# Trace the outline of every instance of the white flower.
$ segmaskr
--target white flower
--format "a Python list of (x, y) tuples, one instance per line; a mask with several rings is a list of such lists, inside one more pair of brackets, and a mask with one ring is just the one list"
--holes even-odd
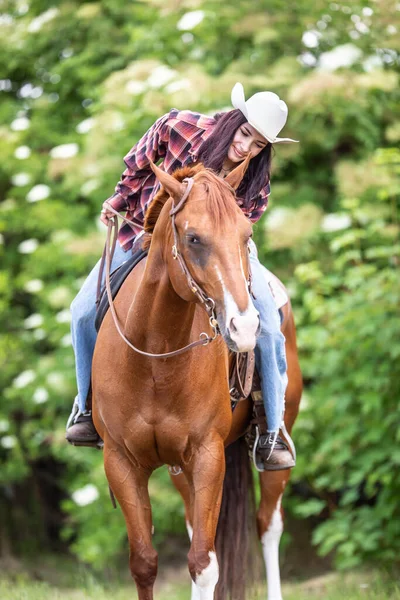
[[(48, 292), (47, 298), (50, 305), (55, 308), (61, 308), (66, 306), (70, 304), (71, 300), (71, 294), (70, 290), (68, 286), (60, 286)], [(69, 322), (67, 321), (61, 321), (64, 322)]]
[(69, 309), (64, 309), (56, 314), (56, 321), (59, 323), (69, 323), (71, 320), (71, 314)]
[(30, 121), (28, 118), (24, 117), (18, 117), (20, 118), (16, 118), (10, 125), (10, 128), (14, 131), (22, 131), (28, 129), (30, 126)]
[(372, 8), (368, 7), (364, 7), (362, 10), (363, 17), (364, 16), (372, 16), (374, 12)]
[(43, 288), (43, 284), (42, 280), (38, 279), (32, 279), (34, 280), (27, 281), (24, 286), (25, 291), (29, 292), (30, 293), (35, 293), (40, 292)]
[(316, 65), (317, 61), (316, 57), (310, 52), (305, 52), (300, 55), (297, 58), (300, 63), (305, 66), (312, 67)]
[(171, 82), (166, 86), (165, 91), (168, 93), (172, 93), (185, 89), (189, 89), (190, 87), (190, 81), (187, 79), (182, 79), (180, 80)]
[(84, 134), (89, 132), (93, 127), (95, 123), (95, 119), (93, 118), (87, 118), (79, 123), (76, 127), (76, 131), (81, 134)]
[(49, 397), (49, 394), (45, 387), (40, 387), (35, 390), (35, 391), (33, 395), (33, 399), (34, 403), (39, 404), (41, 404), (47, 401)]
[(29, 10), (29, 4), (20, 2), (18, 5), (17, 10), (18, 14), (22, 15), (26, 14)]
[(125, 125), (125, 121), (121, 114), (114, 114), (111, 118), (109, 124), (109, 126), (112, 130), (116, 131), (120, 131), (124, 129)]
[[(12, 89), (12, 83), (10, 79), (0, 79), (0, 91), (11, 91)], [(0, 26), (1, 24), (1, 16), (0, 18)]]
[(290, 213), (290, 209), (283, 207), (278, 207), (271, 210), (268, 216), (268, 222), (267, 220), (269, 230), (273, 230), (278, 229), (284, 225), (287, 220)]
[(43, 340), (46, 336), (46, 332), (42, 329), (36, 329), (33, 333), (33, 335), (34, 339), (38, 341)]
[(42, 325), (44, 320), (42, 315), (38, 313), (34, 313), (24, 320), (24, 327), (27, 329), (33, 329), (41, 326)]
[(5, 419), (1, 419), (3, 420), (0, 420), (0, 432), (3, 432), (8, 431), (10, 424), (8, 423), (10, 422)]
[(194, 39), (194, 35), (188, 32), (187, 33), (183, 33), (181, 37), (183, 43), (188, 44), (186, 43), (191, 43)]
[(51, 8), (46, 11), (31, 21), (28, 26), (27, 31), (31, 33), (36, 33), (41, 29), (43, 25), (51, 20), (56, 17), (59, 12), (59, 8)]
[(362, 50), (353, 44), (349, 43), (335, 47), (332, 51), (322, 53), (319, 58), (319, 63), (318, 65), (319, 69), (327, 71), (333, 71), (341, 67), (348, 67), (352, 65), (361, 58), (363, 53)]
[(366, 24), (361, 21), (360, 21), (356, 23), (355, 24), (355, 28), (359, 33), (364, 34), (369, 33), (370, 29)]
[(321, 36), (321, 33), (315, 30), (311, 30), (303, 33), (302, 40), (303, 44), (308, 48), (317, 48), (319, 44), (319, 40)]
[(56, 372), (52, 372), (47, 375), (46, 380), (49, 385), (54, 388), (57, 389), (61, 388), (64, 384), (64, 378), (62, 374), (63, 373)]
[(70, 333), (68, 333), (61, 338), (60, 342), (61, 346), (66, 347), (68, 347), (72, 345), (72, 337)]
[(49, 186), (44, 184), (39, 184), (35, 186), (34, 186), (28, 193), (26, 197), (27, 201), (32, 203), (35, 202), (45, 199), (49, 197), (51, 191)]
[(151, 71), (150, 75), (147, 80), (149, 87), (154, 88), (159, 88), (165, 85), (175, 77), (176, 77), (177, 73), (165, 65), (161, 65), (156, 67)]
[(32, 253), (36, 250), (39, 245), (39, 243), (37, 239), (28, 239), (20, 243), (18, 247), (18, 251), (23, 254), (28, 254)]
[(126, 92), (132, 95), (137, 95), (143, 93), (146, 89), (147, 86), (145, 82), (132, 80), (128, 81), (125, 87)]
[(79, 146), (75, 143), (69, 143), (67, 144), (63, 144), (55, 147), (51, 149), (50, 153), (49, 153), (52, 158), (62, 159), (71, 158), (77, 155), (79, 151)]
[(89, 179), (81, 186), (80, 190), (81, 194), (85, 196), (89, 195), (98, 188), (100, 182), (96, 179)]
[(338, 231), (343, 229), (347, 229), (351, 224), (351, 219), (349, 215), (345, 214), (332, 213), (334, 214), (329, 214), (325, 216), (323, 220), (321, 225), (321, 229), (325, 232), (331, 232)]
[(31, 383), (35, 380), (36, 376), (35, 372), (32, 370), (26, 370), (16, 377), (13, 381), (13, 386), (16, 388), (20, 389), (25, 387)]
[(31, 151), (29, 147), (25, 145), (26, 146), (20, 146), (15, 150), (14, 155), (17, 158), (21, 160), (28, 158), (31, 154)]
[(34, 86), (30, 83), (26, 83), (19, 89), (18, 94), (21, 98), (34, 98), (34, 99), (38, 98), (42, 95), (43, 91), (43, 88), (39, 86)]
[(197, 10), (188, 12), (181, 17), (177, 24), (177, 29), (182, 31), (194, 29), (195, 27), (203, 21), (205, 14), (203, 10)]
[(371, 55), (366, 58), (362, 63), (363, 67), (366, 72), (370, 72), (376, 69), (381, 69), (384, 63), (384, 62), (380, 56), (376, 54), (375, 55)]
[(13, 175), (11, 181), (13, 185), (18, 187), (22, 187), (29, 184), (31, 180), (31, 178), (30, 174), (23, 172)]
[(3, 13), (5, 14), (0, 14), (0, 26), (7, 25), (5, 26), (10, 25), (14, 23), (14, 19), (12, 15)]
[(0, 439), (0, 443), (2, 447), (6, 449), (10, 449), (12, 448), (16, 445), (17, 441), (16, 437), (14, 436), (5, 436)]
[(72, 498), (75, 503), (79, 506), (85, 506), (90, 504), (99, 498), (99, 494), (98, 490), (93, 484), (88, 484), (82, 488), (72, 493)]
[(73, 56), (74, 52), (73, 48), (72, 48), (69, 47), (62, 50), (61, 53), (62, 58), (66, 59), (72, 56)]

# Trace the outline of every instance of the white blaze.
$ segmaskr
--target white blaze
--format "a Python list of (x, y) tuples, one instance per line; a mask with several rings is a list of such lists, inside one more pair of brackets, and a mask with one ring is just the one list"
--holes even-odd
[(267, 531), (263, 535), (261, 539), (263, 550), (263, 554), (266, 567), (268, 590), (268, 600), (282, 600), (279, 563), (279, 544), (283, 529), (283, 523), (280, 509), (282, 494), (278, 500), (277, 504), (272, 516), (270, 524)]
[[(224, 295), (225, 317), (225, 328), (229, 331), (232, 341), (236, 343), (239, 352), (244, 352), (254, 349), (256, 342), (256, 335), (259, 324), (259, 318), (258, 313), (251, 301), (249, 293), (247, 291), (247, 298), (248, 300), (247, 307), (244, 312), (240, 312), (235, 300), (225, 285), (220, 271), (216, 264), (215, 269), (223, 290)], [(243, 280), (247, 287), (247, 284), (242, 267)], [(234, 328), (231, 326), (233, 321)]]

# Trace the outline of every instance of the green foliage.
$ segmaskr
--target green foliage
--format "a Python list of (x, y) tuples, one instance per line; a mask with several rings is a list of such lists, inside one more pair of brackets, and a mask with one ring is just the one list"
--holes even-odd
[[(122, 158), (154, 119), (174, 107), (213, 113), (229, 105), (229, 93), (235, 81), (242, 81), (248, 95), (260, 89), (272, 89), (286, 99), (291, 113), (283, 134), (301, 140), (299, 145), (277, 146), (274, 158), (271, 203), (266, 217), (254, 229), (263, 261), (284, 278), (294, 296), (307, 403), (294, 433), (300, 460), (293, 479), (310, 484), (314, 496), (304, 503), (296, 496), (292, 502), (301, 517), (322, 513), (314, 539), (324, 553), (334, 549), (342, 566), (369, 558), (390, 562), (398, 551), (398, 453), (396, 449), (399, 393), (398, 176), (400, 128), (398, 73), (399, 37), (393, 33), (399, 14), (393, 2), (373, 3), (373, 14), (366, 1), (353, 2), (351, 8), (332, 3), (299, 0), (287, 11), (278, 0), (247, 0), (241, 4), (204, 0), (195, 4), (170, 0), (77, 2), (64, 0), (23, 2), (5, 1), (0, 26), (0, 65), (2, 69), (0, 116), (0, 309), (2, 324), (0, 343), (0, 534), (13, 551), (30, 546), (53, 548), (61, 528), (63, 541), (84, 560), (100, 566), (127, 549), (121, 511), (112, 511), (99, 453), (65, 446), (64, 423), (75, 393), (74, 364), (69, 331), (69, 305), (99, 255), (105, 238), (98, 219), (101, 204), (112, 192), (124, 167)], [(183, 508), (163, 469), (152, 480), (156, 543), (160, 544), (171, 531), (184, 536)], [(352, 64), (332, 71), (312, 65), (351, 39), (358, 54)], [(346, 228), (326, 233), (327, 212), (341, 218)], [(196, 26), (181, 23), (193, 10), (203, 11)], [(319, 43), (306, 47), (301, 38), (306, 31)], [(86, 504), (75, 499), (90, 483)], [(289, 211), (279, 225), (281, 206)]]
[(318, 259), (299, 265), (296, 270), (296, 297), (303, 305), (299, 334), (299, 344), (305, 377), (311, 381), (307, 396), (308, 400), (296, 432), (297, 443), (301, 449), (296, 479), (306, 478), (318, 498), (298, 507), (297, 514), (320, 514), (323, 509), (330, 518), (315, 531), (314, 540), (323, 555), (337, 548), (337, 561), (340, 566), (350, 567), (371, 558), (387, 563), (394, 561), (399, 549), (400, 515), (398, 502), (400, 483), (397, 473), (400, 459), (398, 426), (399, 420), (400, 371), (398, 358), (400, 354), (400, 295), (399, 272), (400, 253), (398, 216), (400, 183), (400, 151), (393, 149), (376, 153), (376, 160), (390, 162), (393, 173), (391, 186), (380, 188), (373, 203), (360, 197), (342, 201), (342, 215), (348, 215), (348, 229), (321, 235), (308, 254), (311, 260), (318, 247)]

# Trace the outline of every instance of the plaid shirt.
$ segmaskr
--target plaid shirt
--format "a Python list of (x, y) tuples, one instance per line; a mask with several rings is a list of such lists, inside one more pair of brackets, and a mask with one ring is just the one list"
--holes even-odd
[[(118, 239), (125, 252), (131, 247), (135, 237), (143, 229), (144, 217), (147, 207), (159, 189), (160, 185), (149, 165), (149, 159), (156, 163), (162, 158), (161, 168), (171, 174), (177, 169), (191, 162), (195, 162), (201, 145), (211, 134), (216, 123), (214, 118), (188, 111), (181, 111), (174, 109), (157, 120), (125, 157), (124, 161), (127, 167), (115, 189), (115, 193), (107, 200), (116, 211), (120, 212), (126, 210), (126, 216), (133, 224), (123, 224), (120, 230)], [(267, 207), (270, 190), (268, 181), (258, 195), (251, 200), (250, 206), (245, 206), (242, 199), (237, 198), (237, 202), (247, 217), (253, 222), (258, 221)]]

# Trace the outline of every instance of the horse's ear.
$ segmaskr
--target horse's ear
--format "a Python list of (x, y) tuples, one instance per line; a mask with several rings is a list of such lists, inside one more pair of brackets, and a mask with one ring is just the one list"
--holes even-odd
[(245, 174), (251, 159), (251, 154), (249, 153), (244, 161), (241, 163), (226, 176), (225, 181), (235, 190), (238, 188)]
[(178, 201), (181, 199), (185, 190), (185, 186), (175, 178), (170, 175), (161, 169), (157, 166), (150, 160), (150, 166), (160, 183), (173, 198)]

